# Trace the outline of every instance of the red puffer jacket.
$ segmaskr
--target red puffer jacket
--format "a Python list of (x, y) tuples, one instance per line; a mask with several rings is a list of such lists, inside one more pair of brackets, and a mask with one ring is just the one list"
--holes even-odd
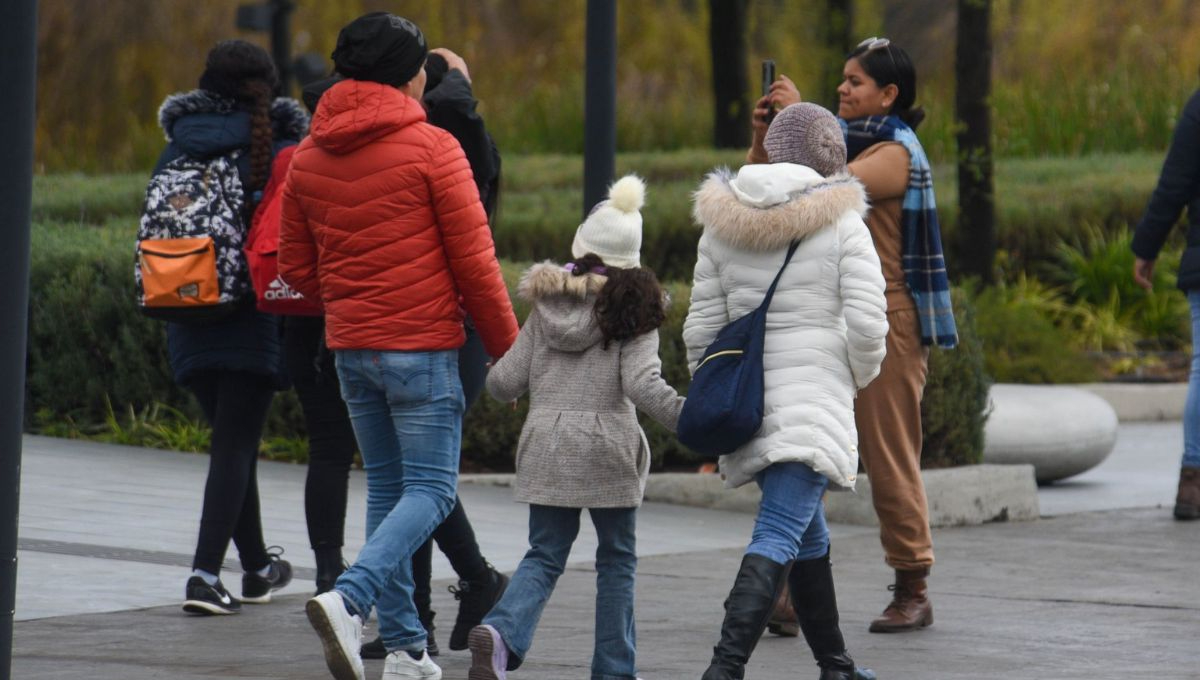
[(461, 301), (473, 319), (490, 356), (501, 357), (515, 340), (518, 329), (472, 172), (458, 142), (448, 133), (427, 123), (422, 104), (391, 86), (347, 79), (325, 92), (311, 126), (311, 135), (301, 143), (294, 156), (285, 189), (278, 258), (279, 272), (286, 282), (306, 296), (320, 296), (326, 311), (327, 344), (330, 348), (426, 351), (459, 348), (465, 339)]

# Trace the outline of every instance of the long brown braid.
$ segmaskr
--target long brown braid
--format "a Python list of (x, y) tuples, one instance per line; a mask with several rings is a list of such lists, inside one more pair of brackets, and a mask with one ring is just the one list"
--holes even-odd
[(246, 100), (251, 103), (251, 124), (250, 169), (247, 203), (253, 211), (255, 194), (265, 186), (269, 178), (271, 167), (273, 147), (272, 125), (270, 117), (273, 89), (269, 83), (261, 80), (246, 80), (242, 87)]

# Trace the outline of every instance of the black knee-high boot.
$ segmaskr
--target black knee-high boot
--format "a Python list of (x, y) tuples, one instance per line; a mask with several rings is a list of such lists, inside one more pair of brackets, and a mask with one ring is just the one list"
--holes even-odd
[(820, 680), (874, 680), (875, 674), (867, 669), (858, 669), (846, 650), (843, 636), (840, 630), (836, 597), (829, 552), (824, 557), (794, 562), (788, 578), (788, 585), (801, 630), (821, 670)]
[(725, 603), (725, 615), (719, 640), (709, 667), (703, 675), (701, 680), (742, 680), (744, 676), (744, 667), (764, 631), (779, 589), (786, 578), (788, 564), (782, 564), (756, 554), (746, 554), (743, 559), (734, 584)]

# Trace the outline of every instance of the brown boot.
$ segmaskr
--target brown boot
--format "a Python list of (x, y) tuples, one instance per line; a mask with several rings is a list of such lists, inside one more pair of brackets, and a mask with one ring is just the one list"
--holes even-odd
[(933, 624), (932, 606), (927, 597), (927, 583), (928, 569), (910, 570), (912, 571), (896, 570), (896, 583), (888, 588), (894, 593), (892, 602), (887, 606), (882, 615), (870, 624), (869, 631), (875, 633), (889, 633), (916, 630)]
[(799, 620), (793, 605), (789, 587), (785, 581), (774, 604), (767, 628), (770, 633), (781, 636), (790, 637), (797, 637), (800, 631)]
[(1181, 469), (1176, 500), (1174, 510), (1175, 519), (1186, 520), (1200, 519), (1200, 468), (1190, 467), (1185, 467)]

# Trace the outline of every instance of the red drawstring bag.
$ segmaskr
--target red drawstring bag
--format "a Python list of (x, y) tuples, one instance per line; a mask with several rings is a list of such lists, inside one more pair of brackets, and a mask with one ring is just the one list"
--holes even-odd
[(258, 309), (263, 312), (280, 315), (320, 316), (324, 313), (321, 301), (307, 298), (288, 286), (279, 275), (277, 260), (279, 241), (283, 189), (293, 153), (297, 146), (291, 145), (278, 152), (273, 162), (271, 174), (254, 214), (244, 248)]

